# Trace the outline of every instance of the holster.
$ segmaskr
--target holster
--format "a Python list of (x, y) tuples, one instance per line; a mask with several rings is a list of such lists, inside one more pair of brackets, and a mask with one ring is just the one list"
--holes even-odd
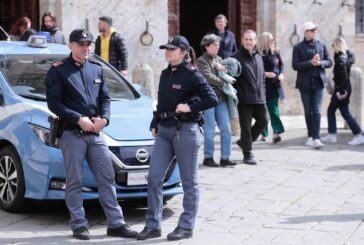
[(57, 145), (56, 142), (58, 137), (59, 139), (62, 135), (64, 130), (64, 124), (62, 120), (58, 117), (55, 118), (51, 116), (48, 117), (48, 122), (50, 123), (49, 142), (51, 145), (55, 146)]

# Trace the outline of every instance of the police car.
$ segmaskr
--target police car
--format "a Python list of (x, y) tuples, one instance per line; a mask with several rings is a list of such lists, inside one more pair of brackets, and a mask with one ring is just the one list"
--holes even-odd
[[(38, 36), (33, 36), (26, 42), (18, 42), (0, 41), (0, 207), (9, 212), (18, 212), (26, 208), (28, 199), (49, 200), (55, 200), (64, 199), (65, 179), (65, 172), (62, 154), (58, 146), (50, 143), (49, 138), (50, 125), (48, 120), (49, 116), (56, 116), (47, 109), (44, 81), (46, 74), (52, 64), (67, 57), (70, 52), (68, 46), (56, 44), (47, 44), (45, 39)], [(145, 199), (147, 195), (147, 180), (148, 166), (154, 141), (149, 130), (149, 125), (152, 115), (152, 101), (149, 97), (145, 96), (113, 68), (96, 55), (91, 55), (90, 59), (100, 63), (105, 71), (111, 99), (111, 118), (109, 126), (104, 129), (103, 133), (110, 150), (116, 175), (115, 179), (118, 200), (122, 200), (132, 198)], [(163, 188), (164, 198), (168, 200), (175, 195), (182, 193), (181, 182), (177, 163), (173, 159), (166, 173)], [(84, 199), (97, 199), (99, 195), (95, 179), (86, 161), (84, 165), (83, 192)]]

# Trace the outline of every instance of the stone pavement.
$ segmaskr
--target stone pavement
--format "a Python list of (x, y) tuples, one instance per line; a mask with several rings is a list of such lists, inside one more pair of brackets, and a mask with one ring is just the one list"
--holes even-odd
[[(345, 143), (352, 138), (350, 130), (339, 129), (338, 144), (327, 144), (323, 150), (315, 150), (304, 146), (306, 132), (304, 125), (303, 117), (283, 117), (287, 132), (283, 134), (283, 141), (278, 144), (267, 142), (258, 142), (253, 145), (255, 156), (258, 161), (257, 167), (240, 164), (234, 168), (214, 168), (200, 167), (200, 183), (201, 197), (195, 232), (193, 239), (173, 243), (165, 241), (166, 234), (174, 229), (181, 210), (182, 196), (175, 197), (164, 206), (163, 237), (143, 242), (138, 242), (131, 239), (110, 238), (105, 235), (105, 222), (101, 208), (95, 203), (87, 203), (86, 210), (91, 225), (90, 230), (93, 236), (92, 241), (79, 241), (72, 238), (67, 224), (68, 213), (63, 203), (50, 205), (42, 203), (34, 210), (24, 214), (10, 214), (0, 211), (0, 244), (260, 244), (264, 245), (307, 244), (329, 245), (334, 244), (364, 244), (364, 146), (350, 146)], [(145, 208), (134, 208), (129, 205), (124, 209), (127, 222), (135, 229), (142, 230), (144, 223)], [(234, 143), (232, 159), (241, 162), (243, 154)], [(215, 160), (219, 160), (219, 148), (217, 144)], [(323, 119), (323, 127), (327, 120)], [(327, 132), (323, 128), (322, 135)]]

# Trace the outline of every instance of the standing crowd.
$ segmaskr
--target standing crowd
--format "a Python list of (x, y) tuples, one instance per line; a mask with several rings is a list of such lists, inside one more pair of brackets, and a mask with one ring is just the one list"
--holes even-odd
[[(48, 108), (66, 122), (65, 131), (60, 138), (60, 146), (64, 157), (67, 177), (66, 203), (71, 215), (70, 224), (74, 237), (86, 240), (90, 238), (81, 198), (82, 178), (82, 163), (86, 158), (94, 173), (98, 184), (101, 204), (107, 218), (107, 235), (145, 240), (162, 236), (161, 228), (163, 205), (162, 189), (164, 176), (172, 157), (177, 159), (184, 192), (183, 211), (173, 232), (167, 235), (168, 241), (192, 238), (199, 201), (198, 174), (198, 151), (202, 143), (201, 126), (204, 132), (204, 156), (203, 165), (210, 167), (232, 167), (238, 164), (230, 159), (232, 145), (231, 120), (238, 117), (240, 125), (240, 138), (236, 143), (242, 150), (243, 164), (257, 165), (253, 152), (253, 142), (260, 138), (265, 141), (268, 136), (268, 123), (270, 118), (273, 133), (272, 143), (281, 142), (285, 128), (280, 118), (279, 101), (284, 99), (283, 83), (285, 66), (273, 35), (266, 31), (258, 36), (254, 30), (245, 30), (242, 35), (242, 48), (237, 48), (235, 35), (227, 29), (227, 18), (221, 14), (215, 18), (215, 29), (207, 33), (201, 40), (202, 55), (196, 59), (194, 50), (184, 36), (176, 36), (160, 47), (165, 53), (165, 59), (168, 65), (160, 74), (157, 108), (150, 126), (155, 142), (149, 168), (148, 183), (148, 209), (143, 230), (138, 233), (127, 226), (116, 198), (113, 168), (105, 140), (100, 132), (110, 123), (110, 97), (101, 66), (88, 60), (94, 36), (85, 29), (72, 30), (69, 38), (70, 56), (63, 61), (55, 63), (48, 72), (46, 82)], [(349, 50), (343, 37), (337, 37), (331, 42), (335, 57), (333, 62), (325, 45), (315, 38), (319, 26), (311, 22), (306, 22), (303, 27), (304, 39), (293, 48), (292, 67), (297, 73), (296, 87), (299, 91), (304, 110), (307, 133), (306, 145), (318, 149), (324, 147), (324, 142), (333, 143), (337, 142), (335, 111), (339, 110), (355, 136), (348, 144), (355, 145), (364, 144), (362, 130), (349, 111), (349, 104), (351, 92), (350, 69), (355, 60), (353, 52)], [(95, 53), (107, 61), (125, 76), (128, 68), (125, 40), (112, 25), (112, 19), (107, 16), (99, 17), (99, 34), (95, 43)], [(327, 136), (320, 138), (321, 108), (325, 84), (328, 80), (325, 70), (333, 65), (335, 85), (327, 112), (329, 129)], [(65, 38), (57, 28), (56, 18), (49, 13), (44, 13), (42, 20), (42, 31), (49, 32), (51, 42), (65, 44)], [(22, 16), (10, 31), (14, 39), (25, 40), (34, 33), (28, 18)], [(218, 164), (214, 159), (216, 124), (221, 138), (221, 158)], [(89, 93), (79, 94), (80, 86), (87, 86)]]

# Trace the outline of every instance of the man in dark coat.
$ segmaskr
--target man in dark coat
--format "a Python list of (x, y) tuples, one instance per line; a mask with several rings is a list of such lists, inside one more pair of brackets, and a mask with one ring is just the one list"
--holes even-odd
[(109, 16), (104, 16), (99, 18), (99, 24), (98, 26), (100, 34), (96, 40), (95, 45), (95, 53), (111, 64), (116, 69), (121, 72), (122, 75), (126, 76), (128, 67), (127, 56), (128, 56), (124, 38), (112, 27), (112, 20)]
[(215, 17), (215, 29), (209, 33), (214, 34), (220, 37), (221, 39), (220, 43), (220, 47), (217, 55), (223, 59), (224, 59), (231, 56), (231, 55), (237, 51), (237, 47), (234, 33), (226, 29), (226, 28), (228, 21), (225, 15), (221, 14), (220, 14)]
[(321, 148), (325, 145), (320, 140), (320, 121), (321, 117), (320, 113), (321, 109), (323, 94), (323, 89), (327, 79), (325, 69), (332, 66), (332, 61), (329, 57), (329, 54), (325, 45), (314, 38), (317, 31), (317, 25), (309, 21), (309, 22), (304, 23), (304, 40), (294, 46), (293, 50), (292, 65), (293, 69), (297, 71), (296, 89), (297, 87), (300, 92), (305, 114), (305, 119), (308, 132), (308, 138), (306, 145), (317, 149)]
[[(252, 152), (252, 142), (255, 141), (267, 125), (268, 121), (266, 103), (266, 93), (264, 79), (264, 67), (262, 58), (255, 48), (257, 40), (256, 33), (252, 30), (246, 30), (243, 34), (243, 47), (231, 56), (240, 62), (242, 68), (242, 72), (234, 85), (237, 91), (238, 101), (238, 109), (241, 132), (241, 136), (237, 143), (242, 150), (244, 155), (243, 163), (252, 165), (256, 165), (257, 163), (254, 159)], [(256, 119), (254, 125), (252, 125), (252, 118)]]

